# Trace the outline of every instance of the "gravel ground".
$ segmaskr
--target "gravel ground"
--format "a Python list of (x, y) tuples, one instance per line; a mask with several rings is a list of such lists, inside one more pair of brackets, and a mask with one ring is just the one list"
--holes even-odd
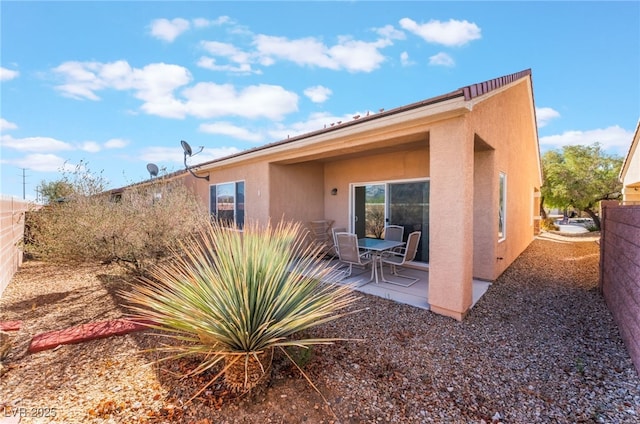
[(354, 307), (367, 310), (309, 332), (318, 336), (343, 336), (362, 339), (314, 348), (309, 356), (298, 355), (306, 373), (322, 393), (322, 397), (281, 354), (275, 355), (271, 383), (244, 396), (232, 395), (216, 382), (194, 400), (189, 400), (213, 374), (183, 380), (179, 376), (196, 365), (193, 360), (169, 361), (149, 366), (155, 355), (141, 351), (160, 342), (157, 336), (144, 332), (68, 346), (34, 354), (25, 353), (32, 335), (86, 322), (121, 317), (125, 312), (116, 291), (126, 289), (131, 279), (114, 267), (98, 266), (65, 267), (29, 261), (15, 276), (0, 300), (0, 320), (23, 320), (22, 330), (12, 334), (13, 345), (0, 380), (0, 417), (17, 413), (24, 415), (21, 422), (112, 423), (364, 423), (383, 422), (406, 423), (636, 423), (640, 421), (640, 381), (598, 288), (599, 245), (589, 238), (572, 239), (551, 235), (536, 239), (509, 269), (495, 282), (462, 323), (419, 309), (366, 295)]

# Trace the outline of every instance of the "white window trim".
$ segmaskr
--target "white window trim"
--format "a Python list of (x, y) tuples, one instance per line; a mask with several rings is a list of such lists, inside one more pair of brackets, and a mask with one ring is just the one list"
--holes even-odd
[[(506, 240), (507, 234), (507, 174), (501, 171), (499, 174), (499, 185), (498, 183), (499, 191), (498, 195), (499, 205), (498, 211), (499, 215), (499, 222), (500, 220), (500, 213), (502, 216), (502, 235), (498, 230), (498, 242), (502, 242)], [(502, 198), (502, 202), (500, 202), (500, 198)]]

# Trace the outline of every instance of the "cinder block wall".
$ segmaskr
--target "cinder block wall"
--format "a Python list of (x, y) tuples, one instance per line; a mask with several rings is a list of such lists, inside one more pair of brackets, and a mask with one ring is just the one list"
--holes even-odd
[(22, 264), (23, 258), (23, 253), (20, 244), (24, 236), (25, 212), (33, 205), (29, 202), (11, 197), (0, 195), (0, 297), (15, 273)]
[(608, 202), (602, 206), (601, 256), (600, 265), (600, 287), (638, 373), (640, 374), (640, 205), (620, 205)]

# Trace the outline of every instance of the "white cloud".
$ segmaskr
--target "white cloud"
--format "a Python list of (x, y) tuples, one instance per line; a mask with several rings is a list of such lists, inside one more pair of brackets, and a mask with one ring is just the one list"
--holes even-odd
[(6, 120), (7, 119), (1, 118), (0, 119), (0, 131), (6, 131), (16, 129), (18, 128), (17, 124), (14, 123)]
[(304, 94), (314, 103), (322, 103), (326, 101), (333, 92), (328, 88), (318, 85), (319, 86), (310, 87), (304, 90)]
[(614, 151), (618, 154), (624, 154), (628, 149), (633, 137), (633, 132), (625, 130), (619, 126), (615, 125), (602, 129), (596, 129), (585, 131), (566, 131), (561, 134), (542, 137), (539, 140), (541, 147), (549, 149), (554, 149), (569, 145), (581, 145), (586, 146), (591, 145), (597, 142), (605, 150), (609, 150)]
[(198, 62), (198, 66), (208, 69), (218, 71), (223, 71), (241, 73), (259, 73), (251, 69), (252, 58), (250, 53), (241, 50), (232, 44), (213, 41), (201, 41), (201, 47), (211, 55), (215, 56), (222, 57), (236, 65), (218, 65), (215, 58), (207, 57), (202, 57)]
[(202, 124), (198, 127), (201, 132), (212, 134), (218, 134), (232, 137), (241, 140), (255, 142), (259, 142), (263, 141), (263, 136), (255, 131), (251, 131), (245, 128), (234, 125), (228, 122), (215, 122), (217, 123)]
[(279, 86), (263, 84), (246, 87), (238, 92), (231, 84), (200, 83), (181, 92), (186, 97), (185, 108), (189, 114), (201, 118), (208, 118), (224, 116), (239, 116), (247, 118), (258, 118), (263, 117), (276, 120), (282, 119), (286, 114), (297, 111), (298, 95)]
[(399, 21), (401, 27), (431, 43), (441, 44), (447, 46), (461, 46), (466, 44), (471, 41), (481, 38), (481, 30), (475, 23), (471, 23), (465, 20), (461, 21), (451, 19), (447, 22), (443, 22), (436, 20), (432, 20), (425, 24), (419, 24), (408, 18), (404, 18)]
[(551, 120), (560, 117), (560, 113), (552, 108), (546, 107), (536, 108), (536, 114), (537, 124), (539, 128), (546, 126)]
[(115, 149), (127, 147), (126, 146), (130, 143), (126, 140), (116, 138), (108, 140), (104, 143), (104, 147), (108, 149)]
[(64, 79), (65, 83), (54, 87), (65, 96), (80, 99), (100, 100), (95, 91), (110, 89), (125, 91), (133, 91), (136, 98), (145, 101), (141, 109), (151, 114), (174, 118), (181, 118), (185, 116), (184, 106), (174, 98), (173, 92), (178, 88), (188, 84), (192, 78), (191, 74), (186, 68), (176, 65), (161, 63), (153, 63), (141, 68), (133, 68), (125, 60), (110, 63), (88, 62), (65, 62), (52, 70)]
[(435, 54), (429, 58), (429, 65), (436, 66), (442, 66), (451, 67), (455, 66), (455, 62), (453, 58), (449, 54), (442, 52)]
[(249, 61), (250, 55), (234, 46), (233, 44), (214, 41), (202, 41), (201, 45), (204, 50), (213, 55), (226, 57), (235, 62), (240, 63), (245, 63)]
[(172, 42), (181, 34), (190, 28), (190, 24), (188, 20), (180, 18), (176, 18), (172, 20), (162, 18), (152, 21), (151, 26), (151, 35), (157, 38), (168, 42)]
[(53, 70), (66, 80), (65, 84), (55, 87), (65, 95), (80, 99), (99, 99), (96, 91), (109, 89), (133, 92), (134, 97), (142, 101), (141, 110), (148, 114), (169, 118), (182, 119), (189, 115), (201, 118), (209, 118), (223, 116), (240, 116), (250, 118), (264, 117), (272, 119), (281, 119), (287, 114), (297, 110), (298, 95), (279, 86), (263, 84), (246, 87), (239, 91), (230, 84), (220, 85), (212, 83), (200, 83), (186, 89), (176, 95), (176, 90), (189, 84), (193, 78), (185, 67), (162, 63), (153, 63), (140, 68), (132, 68), (125, 60), (112, 63), (82, 62), (66, 62)]
[(100, 151), (102, 148), (99, 143), (98, 143), (94, 141), (86, 141), (82, 143), (81, 142), (80, 148), (81, 150), (92, 153), (96, 153)]
[(380, 36), (386, 39), (392, 39), (403, 40), (407, 37), (404, 32), (397, 29), (391, 25), (387, 25), (380, 28), (375, 28), (374, 31)]
[(8, 81), (16, 78), (19, 76), (19, 72), (2, 67), (0, 67), (0, 81)]
[(236, 66), (228, 64), (226, 65), (218, 65), (215, 58), (207, 57), (202, 56), (198, 61), (196, 65), (202, 68), (217, 71), (230, 72), (240, 74), (262, 74), (262, 71), (252, 69), (251, 65), (246, 63), (240, 64)]
[(56, 151), (73, 150), (73, 147), (68, 143), (48, 137), (37, 137), (15, 138), (10, 135), (2, 135), (0, 138), (0, 144), (3, 148), (7, 148), (22, 151), (49, 151), (47, 152)]
[(205, 28), (211, 26), (218, 26), (233, 22), (229, 16), (220, 16), (214, 20), (210, 20), (205, 18), (196, 18), (192, 20), (194, 27), (199, 28)]
[(354, 40), (348, 37), (341, 37), (336, 45), (328, 46), (315, 38), (309, 37), (292, 40), (282, 37), (259, 35), (253, 39), (262, 65), (268, 66), (274, 64), (276, 59), (287, 60), (302, 66), (316, 67), (337, 70), (345, 69), (350, 72), (370, 72), (376, 69), (385, 61), (385, 57), (381, 54), (379, 50), (392, 44), (390, 40), (383, 39), (372, 42)]
[(400, 54), (400, 58), (402, 66), (409, 66), (414, 64), (416, 62), (414, 62), (409, 59), (409, 55), (408, 52), (404, 51)]
[(56, 172), (65, 170), (72, 171), (76, 168), (69, 164), (62, 158), (54, 154), (41, 154), (37, 153), (27, 155), (21, 158), (11, 160), (10, 162), (14, 165), (18, 167), (40, 172)]
[(216, 41), (203, 41), (200, 46), (209, 54), (198, 61), (198, 66), (212, 70), (239, 73), (262, 73), (254, 69), (255, 65), (268, 66), (274, 65), (278, 61), (289, 61), (301, 66), (315, 67), (334, 70), (346, 70), (350, 72), (370, 72), (380, 67), (385, 60), (385, 56), (381, 53), (382, 49), (393, 44), (393, 39), (404, 39), (406, 34), (389, 25), (384, 27), (372, 29), (378, 34), (379, 38), (371, 42), (354, 39), (348, 36), (338, 37), (337, 43), (333, 45), (327, 45), (321, 39), (314, 37), (291, 39), (284, 37), (261, 34), (255, 35), (245, 31), (241, 35), (252, 37), (252, 47), (244, 49), (233, 44)]

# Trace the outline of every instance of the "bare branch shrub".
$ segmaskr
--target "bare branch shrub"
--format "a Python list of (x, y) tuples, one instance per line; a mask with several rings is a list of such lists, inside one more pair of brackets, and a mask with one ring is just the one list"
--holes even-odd
[(29, 238), (24, 249), (27, 253), (42, 259), (69, 262), (97, 261), (104, 262), (117, 262), (142, 273), (152, 264), (156, 263), (167, 255), (171, 249), (201, 226), (208, 219), (208, 215), (195, 196), (180, 180), (168, 181), (159, 178), (147, 184), (130, 186), (116, 196), (111, 192), (92, 193), (86, 179), (78, 185), (75, 193), (64, 202), (51, 204), (28, 215)]

